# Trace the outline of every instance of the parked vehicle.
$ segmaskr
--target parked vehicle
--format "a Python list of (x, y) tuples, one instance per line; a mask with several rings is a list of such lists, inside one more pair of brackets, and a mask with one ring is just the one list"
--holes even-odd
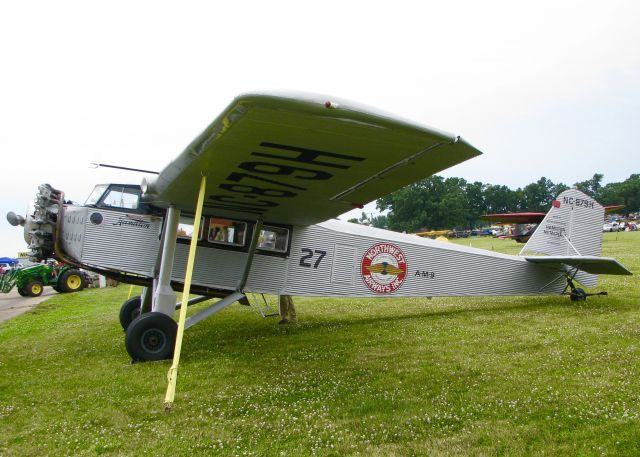
[(617, 232), (625, 229), (622, 227), (621, 226), (618, 222), (612, 222), (610, 223), (605, 223), (603, 226), (603, 232)]
[(18, 293), (22, 296), (37, 296), (41, 295), (45, 286), (50, 286), (60, 293), (76, 292), (82, 290), (86, 285), (86, 279), (83, 272), (71, 266), (56, 262), (50, 262), (43, 264), (38, 264), (23, 268), (17, 268), (6, 271), (4, 275), (0, 275), (0, 292), (9, 293), (16, 286)]

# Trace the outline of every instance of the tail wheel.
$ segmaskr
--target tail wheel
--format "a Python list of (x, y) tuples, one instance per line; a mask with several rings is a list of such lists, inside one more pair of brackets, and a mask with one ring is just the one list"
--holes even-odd
[(176, 340), (177, 330), (177, 323), (170, 317), (162, 313), (156, 312), (150, 312), (141, 315), (130, 323), (126, 331), (125, 340), (125, 344), (127, 351), (134, 361), (152, 361), (170, 359), (173, 355)]
[(122, 327), (125, 332), (133, 320), (137, 318), (140, 314), (141, 310), (141, 296), (135, 296), (124, 302), (120, 309), (119, 320)]
[(36, 297), (41, 295), (43, 291), (43, 287), (44, 287), (42, 282), (35, 280), (37, 281), (32, 281), (27, 284), (24, 288), (24, 290), (28, 296)]
[(61, 274), (58, 280), (56, 287), (58, 291), (63, 293), (81, 291), (86, 285), (84, 275), (80, 271), (76, 269), (68, 269)]
[(586, 292), (582, 289), (580, 288), (576, 288), (570, 292), (570, 300), (573, 301), (585, 301), (587, 297), (587, 296)]

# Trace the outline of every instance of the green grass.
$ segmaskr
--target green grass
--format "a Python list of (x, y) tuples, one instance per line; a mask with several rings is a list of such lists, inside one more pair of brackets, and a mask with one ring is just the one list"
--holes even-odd
[[(300, 325), (289, 327), (277, 326), (277, 319), (262, 319), (251, 309), (236, 305), (186, 332), (174, 411), (167, 414), (162, 408), (169, 362), (129, 364), (116, 314), (126, 298), (129, 286), (56, 296), (33, 311), (0, 325), (0, 455), (360, 455), (364, 456), (447, 455), (640, 455), (640, 287), (637, 277), (603, 277), (601, 287), (611, 294), (575, 304), (564, 297), (397, 299), (296, 299)], [(606, 234), (602, 254), (617, 258), (637, 275), (640, 271), (640, 233)], [(475, 239), (459, 242), (516, 254), (521, 246), (509, 240)]]

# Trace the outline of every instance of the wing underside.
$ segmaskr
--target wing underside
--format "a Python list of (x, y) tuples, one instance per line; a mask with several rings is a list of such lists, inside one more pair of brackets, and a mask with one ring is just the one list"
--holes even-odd
[(266, 221), (305, 225), (329, 219), (477, 155), (482, 153), (458, 137), (345, 104), (327, 103), (319, 98), (256, 94), (238, 97), (179, 157), (165, 168), (154, 182), (147, 183), (145, 199), (156, 206), (175, 205), (188, 213), (194, 210), (199, 181), (202, 174), (209, 175), (204, 212), (224, 217), (252, 220), (261, 217)]

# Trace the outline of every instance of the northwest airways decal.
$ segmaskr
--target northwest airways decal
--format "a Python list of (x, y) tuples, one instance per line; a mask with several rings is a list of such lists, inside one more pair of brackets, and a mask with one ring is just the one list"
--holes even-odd
[(375, 245), (366, 251), (361, 262), (361, 274), (363, 281), (368, 288), (374, 292), (380, 294), (392, 293), (399, 289), (406, 278), (407, 268), (407, 263), (406, 258), (401, 249), (394, 245), (389, 243), (381, 243)]

